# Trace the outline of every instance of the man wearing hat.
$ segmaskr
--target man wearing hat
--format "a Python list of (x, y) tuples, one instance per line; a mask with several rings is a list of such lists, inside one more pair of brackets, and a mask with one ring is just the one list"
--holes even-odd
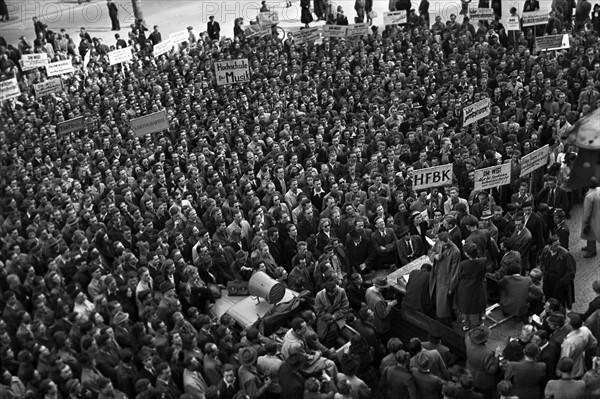
[(251, 347), (242, 347), (238, 353), (238, 359), (241, 365), (238, 371), (239, 384), (241, 389), (244, 389), (251, 398), (260, 398), (267, 390), (271, 383), (270, 377), (261, 375), (256, 367), (257, 353), (255, 349)]
[(430, 372), (431, 364), (430, 360), (426, 353), (422, 352), (415, 356), (416, 360), (415, 362), (417, 367), (411, 370), (415, 381), (416, 389), (418, 394), (416, 397), (427, 399), (439, 398), (445, 381), (441, 378), (435, 375)]
[(386, 277), (378, 277), (373, 280), (373, 286), (368, 289), (365, 296), (367, 306), (374, 314), (373, 324), (376, 332), (380, 335), (382, 342), (386, 342), (392, 336), (391, 325), (389, 319), (389, 315), (393, 307), (397, 304), (397, 300), (386, 300), (383, 295), (383, 290), (389, 287), (389, 284)]
[(425, 254), (425, 249), (422, 241), (419, 236), (410, 234), (410, 228), (407, 226), (400, 226), (398, 233), (398, 254), (400, 261), (400, 266), (403, 266), (409, 263)]
[(466, 367), (473, 376), (474, 384), (475, 389), (486, 397), (491, 397), (497, 382), (496, 376), (499, 366), (499, 362), (500, 350), (495, 352), (486, 346), (490, 332), (486, 326), (481, 326), (473, 329), (468, 332), (465, 337), (467, 358)]

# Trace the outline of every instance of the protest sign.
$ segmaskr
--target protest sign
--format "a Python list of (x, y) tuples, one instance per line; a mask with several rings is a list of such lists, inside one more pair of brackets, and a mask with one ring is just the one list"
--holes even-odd
[(257, 37), (261, 37), (266, 35), (271, 34), (271, 27), (257, 24), (253, 24), (255, 25), (249, 25), (245, 27), (244, 32), (244, 36), (247, 38)]
[(248, 82), (250, 79), (250, 75), (248, 59), (244, 57), (244, 59), (229, 60), (216, 62), (214, 63), (215, 67), (215, 73), (218, 86), (231, 84)]
[(451, 164), (450, 164), (414, 170), (412, 179), (413, 183), (413, 189), (416, 190), (444, 185), (452, 182), (452, 164)]
[(536, 50), (544, 50), (549, 51), (561, 49), (567, 49), (570, 47), (568, 34), (563, 34), (559, 35), (552, 35), (536, 37), (535, 39), (536, 45)]
[(34, 89), (36, 97), (40, 98), (46, 95), (61, 92), (63, 89), (62, 81), (60, 77), (56, 78), (50, 79), (40, 83), (34, 84)]
[(475, 9), (471, 9), (469, 13), (469, 17), (472, 22), (470, 23), (475, 23), (475, 21), (493, 21), (495, 18), (495, 14), (493, 9), (491, 8), (477, 8)]
[(346, 35), (346, 26), (336, 25), (322, 25), (321, 27), (321, 31), (324, 38), (344, 38)]
[(50, 77), (55, 76), (59, 76), (63, 74), (73, 73), (74, 71), (71, 59), (48, 63), (46, 66), (47, 76)]
[(49, 59), (46, 53), (37, 53), (35, 54), (22, 54), (20, 62), (22, 67), (22, 71), (28, 71), (40, 67), (45, 67), (49, 63)]
[(293, 37), (294, 43), (298, 45), (306, 43), (311, 42), (319, 38), (319, 27), (314, 27), (312, 28), (304, 29), (293, 33)]
[(484, 99), (479, 101), (478, 102), (463, 108), (463, 126), (466, 126), (485, 117), (489, 115), (491, 111), (491, 102), (489, 98)]
[(351, 38), (361, 37), (361, 36), (365, 35), (369, 35), (371, 32), (370, 28), (368, 23), (360, 23), (356, 24), (348, 25), (347, 28), (346, 37)]
[(0, 101), (2, 101), (17, 97), (21, 94), (21, 92), (16, 78), (6, 80), (0, 82)]
[(268, 26), (277, 24), (279, 23), (279, 19), (278, 14), (275, 10), (275, 12), (267, 11), (263, 11), (265, 12), (260, 12), (258, 15), (258, 20), (260, 25), (268, 25)]
[(157, 112), (151, 114), (134, 119), (130, 120), (131, 127), (136, 137), (139, 137), (169, 129), (170, 127), (166, 112), (165, 110)]
[(475, 170), (474, 186), (474, 190), (479, 191), (500, 186), (511, 183), (511, 169), (512, 165), (509, 163), (499, 165), (481, 169)]
[(85, 116), (74, 118), (57, 124), (56, 129), (57, 134), (64, 134), (73, 132), (81, 130), (86, 127), (85, 120)]
[(125, 47), (125, 48), (114, 50), (108, 53), (109, 61), (109, 65), (113, 65), (133, 60), (132, 47)]
[(174, 47), (175, 43), (169, 38), (153, 46), (153, 53), (154, 57), (159, 57), (159, 56), (168, 52)]
[(175, 45), (183, 42), (187, 42), (189, 40), (190, 34), (187, 30), (183, 30), (170, 34), (169, 36), (169, 40), (171, 40), (174, 46)]
[(517, 16), (511, 16), (507, 18), (506, 30), (509, 31), (519, 31), (520, 29), (519, 17)]
[(549, 11), (538, 10), (540, 11), (523, 12), (522, 17), (522, 26), (525, 27), (538, 25), (542, 25), (548, 23), (549, 17)]
[(545, 146), (521, 157), (521, 169), (520, 178), (544, 166), (548, 163), (549, 147), (548, 143)]
[(407, 18), (407, 14), (406, 10), (402, 10), (400, 11), (388, 12), (384, 12), (383, 17), (385, 26), (390, 26), (404, 24), (408, 23)]

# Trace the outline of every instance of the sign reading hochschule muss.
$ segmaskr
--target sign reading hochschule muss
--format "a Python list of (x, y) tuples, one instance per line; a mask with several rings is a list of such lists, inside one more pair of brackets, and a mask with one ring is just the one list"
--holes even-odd
[(215, 62), (215, 73), (218, 86), (224, 85), (249, 82), (250, 76), (248, 58), (243, 59), (229, 60)]

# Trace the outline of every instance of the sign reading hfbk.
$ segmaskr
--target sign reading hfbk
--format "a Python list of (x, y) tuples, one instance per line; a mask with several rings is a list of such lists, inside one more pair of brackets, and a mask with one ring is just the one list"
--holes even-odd
[(47, 75), (48, 77), (59, 76), (64, 74), (73, 73), (75, 69), (73, 68), (72, 61), (69, 59), (46, 64), (46, 69)]
[(250, 78), (249, 63), (247, 58), (242, 59), (230, 60), (215, 62), (215, 73), (218, 86), (239, 83), (249, 82)]
[(10, 80), (0, 81), (0, 101), (2, 101), (17, 97), (21, 94), (20, 88), (17, 81), (16, 77)]
[(346, 37), (351, 38), (356, 37), (360, 37), (364, 35), (368, 35), (372, 32), (371, 31), (368, 23), (360, 23), (356, 24), (348, 25), (347, 28)]
[(65, 134), (82, 130), (86, 128), (85, 117), (81, 115), (81, 117), (74, 118), (66, 121), (60, 122), (56, 127), (57, 134)]
[(109, 65), (113, 65), (133, 60), (132, 47), (125, 47), (125, 48), (114, 50), (108, 53), (109, 61)]
[(521, 169), (520, 178), (544, 166), (548, 163), (549, 150), (549, 146), (548, 144), (526, 155), (522, 156), (520, 161), (521, 165)]
[(159, 57), (159, 56), (168, 52), (173, 48), (175, 44), (172, 39), (169, 38), (153, 46), (153, 53), (154, 57)]
[(490, 98), (486, 98), (477, 102), (463, 108), (463, 126), (466, 126), (485, 117), (489, 115), (491, 111), (491, 102)]
[(162, 111), (156, 112), (148, 115), (131, 120), (130, 123), (132, 129), (137, 138), (145, 135), (154, 133), (169, 129), (170, 126), (165, 109)]
[(569, 36), (568, 34), (562, 34), (560, 35), (553, 35), (536, 37), (535, 42), (536, 46), (536, 50), (549, 51), (557, 50), (562, 49), (567, 49), (570, 47)]
[(46, 95), (61, 92), (63, 89), (62, 81), (60, 77), (56, 78), (50, 79), (40, 83), (34, 84), (34, 89), (36, 97), (40, 98)]
[(34, 54), (23, 54), (20, 61), (23, 71), (27, 71), (41, 67), (45, 67), (49, 63), (49, 59), (46, 53), (38, 53)]
[(479, 191), (501, 186), (511, 183), (511, 163), (507, 163), (482, 169), (475, 170), (474, 186), (474, 190)]
[(539, 10), (540, 11), (523, 12), (521, 18), (523, 27), (547, 24), (549, 19), (549, 11)]
[(319, 27), (314, 27), (312, 28), (304, 29), (293, 33), (293, 37), (294, 43), (299, 45), (304, 43), (311, 42), (319, 38)]
[(344, 38), (346, 35), (346, 26), (340, 25), (322, 25), (321, 28), (321, 32), (324, 38)]
[(519, 17), (517, 16), (511, 16), (507, 18), (506, 30), (509, 31), (518, 31), (522, 28), (520, 28), (520, 24)]
[(407, 12), (406, 10), (402, 10), (400, 11), (388, 12), (384, 12), (383, 17), (385, 26), (391, 26), (403, 24), (407, 24), (408, 20), (407, 19)]
[(414, 190), (435, 187), (447, 184), (452, 182), (452, 164), (451, 164), (450, 164), (414, 170), (413, 176), (412, 178)]

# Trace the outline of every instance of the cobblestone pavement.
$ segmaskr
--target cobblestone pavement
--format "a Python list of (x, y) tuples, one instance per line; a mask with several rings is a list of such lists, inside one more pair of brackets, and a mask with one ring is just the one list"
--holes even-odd
[(570, 237), (569, 248), (575, 259), (577, 267), (575, 282), (575, 292), (576, 300), (573, 307), (573, 311), (578, 312), (583, 312), (587, 310), (588, 304), (596, 295), (591, 287), (592, 282), (600, 278), (600, 255), (593, 258), (583, 258), (584, 253), (582, 249), (586, 243), (580, 239), (581, 227), (582, 205), (577, 205), (572, 210), (571, 214), (572, 218), (566, 221), (570, 229)]

